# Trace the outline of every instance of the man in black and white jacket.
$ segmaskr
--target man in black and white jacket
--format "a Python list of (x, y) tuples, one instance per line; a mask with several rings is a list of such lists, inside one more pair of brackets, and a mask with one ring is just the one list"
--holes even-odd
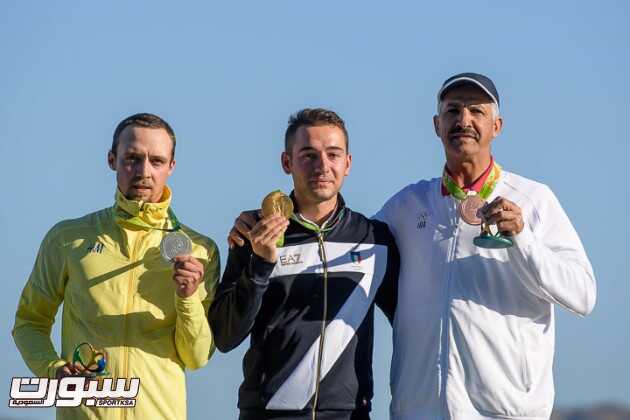
[(351, 156), (348, 151), (348, 136), (343, 120), (334, 112), (322, 109), (305, 109), (292, 116), (286, 131), (282, 165), (285, 172), (293, 176), (294, 190), (291, 196), (295, 210), (289, 221), (281, 215), (254, 218), (252, 213), (241, 215), (230, 236), (237, 245), (231, 249), (224, 274), (208, 316), (217, 348), (224, 352), (230, 351), (251, 334), (251, 343), (243, 364), (245, 378), (239, 392), (240, 419), (304, 419), (359, 420), (368, 419), (373, 391), (372, 364), (374, 304), (378, 305), (392, 323), (396, 304), (399, 257), (393, 237), (385, 223), (369, 219), (347, 208), (339, 191), (351, 167)]

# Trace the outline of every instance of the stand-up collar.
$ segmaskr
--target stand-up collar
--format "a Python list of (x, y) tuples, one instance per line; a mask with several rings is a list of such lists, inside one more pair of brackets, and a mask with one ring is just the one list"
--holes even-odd
[(115, 195), (115, 201), (114, 210), (117, 221), (131, 221), (131, 219), (138, 219), (151, 227), (159, 228), (163, 228), (167, 226), (170, 219), (168, 214), (168, 210), (171, 202), (172, 193), (169, 187), (165, 185), (160, 201), (155, 203), (132, 200), (125, 197), (118, 188)]
[(292, 218), (301, 225), (309, 229), (317, 232), (322, 231), (327, 231), (333, 228), (342, 218), (345, 211), (345, 201), (340, 193), (337, 194), (337, 201), (335, 209), (329, 218), (320, 226), (302, 216), (299, 212), (299, 207), (295, 197), (294, 191), (292, 191), (290, 196), (293, 202), (295, 211)]

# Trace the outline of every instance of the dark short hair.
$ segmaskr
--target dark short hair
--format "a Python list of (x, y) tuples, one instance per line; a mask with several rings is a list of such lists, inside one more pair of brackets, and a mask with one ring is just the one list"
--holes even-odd
[(343, 131), (345, 139), (346, 151), (349, 151), (349, 137), (343, 119), (333, 111), (321, 108), (305, 108), (290, 116), (287, 129), (285, 135), (285, 152), (290, 153), (295, 140), (295, 135), (300, 126), (304, 126), (308, 127), (329, 125), (337, 127)]
[(111, 152), (116, 155), (120, 135), (125, 128), (129, 126), (134, 126), (166, 130), (172, 142), (172, 148), (171, 159), (173, 159), (175, 154), (176, 138), (174, 131), (168, 123), (157, 115), (146, 113), (137, 113), (126, 118), (119, 123), (114, 132), (113, 137)]

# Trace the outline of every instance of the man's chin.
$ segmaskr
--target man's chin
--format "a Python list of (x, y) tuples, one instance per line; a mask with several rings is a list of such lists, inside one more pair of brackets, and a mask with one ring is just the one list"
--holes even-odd
[(152, 191), (150, 190), (142, 190), (130, 189), (125, 195), (126, 198), (130, 200), (137, 201), (150, 201), (150, 200), (152, 196)]
[(476, 143), (462, 143), (458, 144), (449, 146), (449, 151), (451, 156), (461, 158), (465, 158), (477, 155), (480, 151), (480, 146)]
[(336, 197), (338, 193), (338, 190), (320, 189), (310, 190), (310, 194), (313, 199), (318, 202), (323, 202), (328, 201)]

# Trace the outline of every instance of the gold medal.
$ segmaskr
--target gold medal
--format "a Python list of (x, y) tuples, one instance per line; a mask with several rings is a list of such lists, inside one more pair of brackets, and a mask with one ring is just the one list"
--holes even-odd
[(293, 204), (291, 198), (282, 192), (277, 190), (270, 193), (263, 199), (261, 207), (263, 217), (267, 217), (276, 214), (280, 214), (286, 218), (290, 218), (293, 213)]
[(480, 216), (480, 210), (486, 205), (486, 201), (478, 195), (469, 195), (463, 200), (459, 203), (459, 212), (462, 219), (467, 223), (471, 225), (478, 225), (482, 224), (482, 220)]

